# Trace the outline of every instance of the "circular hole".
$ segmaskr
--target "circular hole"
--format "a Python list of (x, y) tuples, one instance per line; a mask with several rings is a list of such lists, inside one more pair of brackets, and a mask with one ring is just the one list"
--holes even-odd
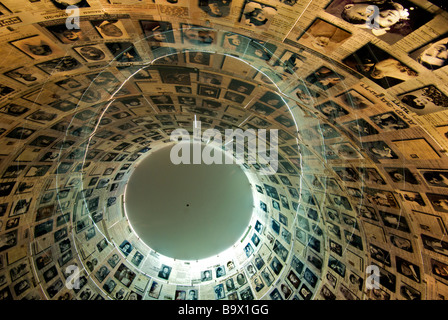
[(248, 227), (253, 211), (253, 199), (251, 187), (243, 170), (237, 164), (174, 164), (170, 161), (171, 145), (155, 151), (143, 159), (130, 177), (126, 191), (125, 210), (132, 227), (139, 237), (152, 249), (168, 257), (184, 260), (196, 260), (213, 256), (233, 246), (243, 234)]

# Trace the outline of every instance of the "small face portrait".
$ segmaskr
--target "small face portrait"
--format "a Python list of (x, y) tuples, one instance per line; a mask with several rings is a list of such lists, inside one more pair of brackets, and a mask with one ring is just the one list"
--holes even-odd
[(125, 240), (125, 242), (124, 240), (120, 246), (119, 246), (121, 250), (125, 256), (130, 255), (128, 254), (132, 251), (133, 247), (130, 242), (129, 242)]
[(273, 65), (275, 69), (281, 76), (283, 80), (287, 80), (290, 75), (294, 75), (295, 73), (304, 62), (306, 62), (307, 58), (300, 54), (287, 50), (285, 50), (279, 59)]
[(129, 287), (132, 283), (136, 275), (132, 270), (122, 263), (115, 272), (114, 277), (124, 285), (124, 286)]
[[(412, 242), (408, 239), (400, 237), (395, 235), (391, 235), (390, 238), (391, 242), (394, 246), (398, 248), (406, 251), (412, 253), (413, 251)], [(423, 234), (422, 237), (422, 241), (424, 241), (423, 238)]]
[(259, 102), (260, 101), (272, 107), (279, 108), (280, 108), (285, 105), (284, 99), (275, 93), (273, 92), (267, 91), (264, 95), (259, 98)]
[(133, 257), (131, 261), (134, 265), (138, 267), (142, 261), (144, 257), (140, 252), (136, 252)]
[(372, 142), (367, 142), (363, 143), (364, 148), (366, 148), (369, 154), (375, 159), (398, 159), (398, 157), (394, 151), (383, 141), (374, 141)]
[[(244, 53), (244, 56), (249, 59), (253, 58), (265, 61), (269, 61), (274, 54), (277, 48), (277, 46), (268, 42), (251, 39)], [(261, 74), (262, 81), (267, 81), (267, 83), (271, 83), (270, 79)], [(265, 69), (265, 72), (269, 75), (270, 71)], [(271, 72), (272, 77), (276, 75)]]
[(239, 286), (240, 286), (244, 285), (247, 281), (246, 277), (243, 273), (239, 273), (236, 277), (236, 281)]
[(247, 46), (250, 41), (250, 39), (242, 35), (236, 33), (228, 32), (224, 34), (223, 38), (222, 47), (225, 49), (233, 50), (239, 52), (244, 52), (247, 48)]
[(33, 134), (36, 130), (31, 129), (22, 127), (16, 127), (16, 128), (9, 132), (6, 136), (6, 137), (11, 138), (24, 140), (26, 139)]
[(271, 114), (276, 110), (268, 106), (258, 102), (257, 102), (253, 104), (253, 105), (250, 109), (261, 115), (267, 116)]
[(367, 77), (382, 87), (386, 89), (407, 80), (415, 79), (418, 75), (418, 73), (375, 45), (369, 43), (359, 49), (351, 55), (345, 58), (342, 62), (354, 70)]
[(405, 129), (409, 127), (409, 125), (405, 122), (393, 112), (388, 112), (384, 113), (372, 116), (370, 118), (376, 125), (385, 131), (396, 130)]
[(105, 279), (110, 272), (110, 271), (107, 267), (103, 265), (99, 269), (96, 273), (95, 275), (96, 277), (100, 283)]
[(221, 89), (217, 87), (208, 86), (206, 85), (198, 84), (198, 94), (201, 95), (208, 97), (215, 98), (219, 98), (220, 93)]
[(324, 103), (320, 105), (316, 106), (316, 109), (320, 111), (323, 115), (330, 119), (334, 119), (343, 116), (350, 114), (347, 110), (340, 106), (336, 103), (330, 100), (330, 101)]
[(114, 39), (127, 38), (128, 36), (123, 24), (120, 20), (93, 20), (95, 21), (91, 21), (91, 22), (94, 27), (98, 32), (102, 38), (107, 39)]
[(439, 39), (437, 39), (430, 43), (410, 53), (409, 55), (426, 68), (430, 70), (436, 70), (445, 66), (448, 64), (448, 35), (446, 34)]
[(338, 74), (334, 71), (330, 69), (327, 67), (321, 67), (313, 73), (306, 77), (306, 81), (317, 86), (318, 87), (324, 90), (328, 89), (332, 87), (341, 83), (345, 78), (344, 76)]
[(171, 267), (166, 265), (162, 265), (162, 266), (158, 274), (159, 277), (163, 279), (168, 280), (169, 277), (171, 272)]
[(270, 263), (270, 267), (273, 272), (277, 275), (278, 275), (283, 267), (283, 266), (280, 261), (279, 261), (277, 257), (274, 257)]
[(212, 274), (211, 270), (206, 270), (201, 272), (201, 281), (208, 281), (212, 280)]
[(236, 79), (232, 79), (229, 84), (228, 89), (242, 94), (249, 95), (252, 93), (255, 88), (255, 85), (245, 82)]
[(339, 176), (343, 181), (354, 182), (360, 181), (359, 180), (359, 176), (358, 172), (354, 169), (350, 167), (333, 167), (333, 169)]
[(45, 123), (54, 120), (57, 116), (57, 114), (47, 112), (39, 110), (35, 112), (34, 112), (26, 117), (25, 119), (40, 123)]
[(183, 86), (175, 86), (175, 89), (177, 93), (191, 94), (192, 92), (192, 91), (191, 87)]
[(61, 9), (66, 9), (70, 6), (75, 6), (79, 8), (90, 7), (86, 0), (51, 0), (52, 3), (56, 8)]
[(444, 171), (426, 170), (421, 170), (420, 172), (423, 176), (427, 184), (432, 187), (440, 187), (447, 188), (448, 186), (448, 172)]
[(300, 84), (294, 89), (294, 93), (297, 98), (298, 98), (300, 103), (302, 103), (306, 105), (314, 105), (316, 101), (316, 99), (320, 97), (320, 94), (307, 88), (307, 86)]
[(39, 147), (48, 147), (57, 139), (54, 137), (42, 135), (34, 139), (30, 144), (31, 145)]
[(77, 60), (74, 58), (69, 56), (65, 56), (65, 57), (55, 59), (41, 63), (35, 65), (45, 72), (51, 75), (57, 72), (64, 72), (71, 71), (77, 69), (81, 67), (81, 63)]
[(294, 120), (290, 117), (284, 115), (280, 115), (275, 118), (275, 122), (276, 121), (280, 124), (288, 128), (289, 128), (295, 125), (295, 120)]
[[(357, 24), (364, 23), (368, 21), (367, 8), (369, 5), (369, 3), (365, 3), (349, 4), (344, 7), (341, 13), (343, 19), (353, 24)], [(380, 28), (388, 28), (397, 23), (400, 19), (404, 12), (403, 11), (404, 9), (401, 5), (390, 2), (391, 4), (388, 9), (382, 8), (380, 12), (378, 19), (378, 23)]]
[(70, 44), (75, 43), (78, 41), (88, 41), (91, 39), (87, 35), (92, 31), (93, 31), (91, 27), (87, 21), (80, 21), (79, 25), (79, 29), (73, 28), (75, 29), (67, 29), (66, 23), (46, 27), (53, 35), (57, 37), (59, 41), (65, 44)]
[(222, 284), (218, 284), (220, 285), (214, 286), (215, 300), (217, 300), (221, 299), (225, 297), (224, 285)]
[(50, 40), (46, 37), (42, 35), (37, 35), (35, 36), (29, 37), (22, 39), (11, 41), (10, 44), (29, 56), (34, 59), (47, 59), (52, 56), (58, 55), (64, 52)]
[(225, 267), (223, 265), (218, 267), (215, 270), (215, 274), (216, 278), (222, 277), (226, 275)]
[(8, 115), (17, 117), (22, 115), (29, 111), (29, 108), (19, 105), (12, 103), (4, 107), (0, 108), (0, 112)]
[[(432, 19), (433, 15), (411, 2), (406, 0), (397, 0), (375, 1), (366, 0), (357, 2), (350, 0), (334, 0), (326, 9), (327, 12), (371, 33), (382, 40), (390, 44), (394, 43), (417, 29)], [(375, 6), (374, 10), (371, 5)]]
[(76, 79), (70, 78), (66, 78), (68, 79), (65, 79), (55, 82), (55, 84), (66, 90), (68, 90), (81, 87), (82, 84), (78, 81)]
[(416, 265), (412, 263), (397, 256), (396, 257), (396, 265), (397, 271), (406, 277), (418, 283), (420, 283), (421, 279), (420, 270), (419, 266)]
[(345, 126), (356, 136), (363, 136), (374, 135), (380, 133), (374, 127), (362, 118), (360, 118), (355, 120), (344, 123), (344, 127)]
[(89, 46), (75, 47), (73, 48), (78, 54), (88, 62), (95, 62), (103, 60), (107, 57), (103, 49), (98, 45), (87, 45)]
[[(190, 74), (195, 70), (188, 68), (184, 68), (174, 67), (174, 68), (162, 66), (157, 68), (159, 69), (158, 70), (163, 83), (170, 84), (187, 85), (191, 85), (191, 79)], [(192, 87), (188, 87), (186, 88), (190, 88)]]
[(6, 196), (10, 194), (15, 185), (15, 182), (7, 182), (5, 183), (0, 183), (0, 196)]
[(243, 103), (246, 97), (247, 96), (241, 95), (231, 91), (227, 91), (224, 96), (224, 99), (226, 99), (233, 102), (238, 103)]
[(194, 51), (192, 52), (188, 52), (188, 59), (190, 63), (193, 63), (205, 65), (209, 66), (211, 59), (211, 54), (206, 52)]
[(438, 277), (439, 277), (446, 281), (447, 279), (448, 281), (448, 265), (439, 261), (432, 259), (431, 260), (431, 267), (432, 273)]
[(299, 290), (299, 293), (301, 297), (305, 300), (310, 300), (312, 296), (312, 293), (309, 289), (305, 284), (302, 284), (302, 285)]
[(151, 99), (153, 103), (158, 104), (173, 104), (173, 100), (172, 100), (171, 96), (167, 95), (158, 95), (156, 96), (150, 96), (150, 100)]
[(189, 289), (187, 292), (186, 296), (186, 300), (198, 300), (198, 290), (196, 289)]
[(59, 100), (55, 102), (50, 104), (49, 105), (49, 106), (56, 109), (60, 111), (67, 112), (74, 109), (77, 105), (74, 103), (70, 101), (66, 100)]
[(250, 243), (249, 243), (245, 246), (244, 251), (247, 257), (250, 257), (254, 251), (254, 250), (251, 245)]
[(447, 196), (442, 194), (426, 193), (426, 195), (431, 205), (435, 211), (448, 213), (448, 198)]
[(232, 0), (198, 0), (198, 7), (210, 16), (215, 18), (219, 18), (228, 16), (230, 12), (230, 8)]
[(321, 19), (316, 19), (301, 37), (299, 38), (298, 43), (302, 44), (317, 50), (321, 52), (329, 53), (333, 51), (343, 44), (350, 36), (351, 38), (351, 33), (340, 28)]
[(361, 94), (355, 90), (351, 89), (347, 91), (337, 96), (336, 97), (336, 98), (340, 98), (344, 104), (353, 109), (358, 110), (364, 109), (374, 105), (371, 101)]
[(157, 64), (164, 64), (173, 65), (177, 64), (179, 59), (178, 57), (178, 53), (177, 49), (171, 47), (159, 46), (151, 46), (150, 48), (154, 58)]
[(103, 72), (86, 75), (86, 78), (94, 84), (98, 86), (102, 86), (110, 84), (117, 83), (118, 79), (110, 72), (106, 71), (107, 72)]
[(4, 97), (11, 93), (15, 91), (13, 88), (0, 84), (0, 98)]
[(108, 42), (110, 43), (106, 43), (106, 45), (110, 52), (114, 57), (115, 60), (119, 62), (136, 62), (141, 61), (141, 57), (140, 56), (135, 48), (132, 43), (128, 42)]
[(415, 176), (410, 170), (406, 168), (394, 167), (386, 167), (385, 170), (388, 174), (394, 183), (407, 183), (416, 185), (420, 183), (418, 181)]

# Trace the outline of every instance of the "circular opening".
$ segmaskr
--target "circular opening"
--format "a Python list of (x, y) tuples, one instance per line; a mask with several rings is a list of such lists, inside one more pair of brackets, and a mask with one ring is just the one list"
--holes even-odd
[[(129, 180), (125, 195), (125, 208), (130, 224), (138, 236), (152, 249), (168, 257), (184, 260), (198, 260), (216, 255), (235, 244), (243, 234), (249, 223), (253, 212), (253, 201), (252, 192), (248, 179), (238, 164), (192, 164), (193, 154), (192, 143), (185, 146), (190, 148), (190, 164), (173, 164), (170, 157), (173, 145), (152, 152), (137, 165)], [(223, 154), (222, 150), (214, 149), (214, 151)], [(205, 146), (201, 145), (201, 151)]]

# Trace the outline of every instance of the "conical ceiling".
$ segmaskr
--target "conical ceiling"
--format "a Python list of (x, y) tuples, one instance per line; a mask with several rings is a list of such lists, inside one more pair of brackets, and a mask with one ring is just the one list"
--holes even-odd
[[(423, 0), (369, 1), (361, 3), (345, 0), (275, 1), (186, 1), (89, 0), (66, 2), (10, 0), (0, 2), (1, 80), (0, 107), (0, 296), (4, 299), (257, 300), (362, 299), (385, 300), (443, 299), (448, 292), (448, 267), (446, 234), (448, 125), (447, 70), (448, 13), (439, 4)], [(230, 129), (258, 133), (246, 140), (241, 150), (231, 150), (235, 157), (243, 150), (246, 155), (240, 166), (249, 181), (253, 200), (250, 220), (236, 243), (216, 255), (195, 260), (185, 260), (162, 254), (140, 239), (126, 213), (125, 195), (128, 181), (141, 163), (161, 148), (174, 143), (172, 133), (184, 128), (184, 134), (193, 136), (200, 122), (202, 144), (217, 143), (216, 135)], [(268, 148), (276, 145), (273, 132), (278, 132), (278, 168), (272, 173), (272, 163), (259, 156), (247, 156), (251, 141), (264, 142)], [(165, 196), (176, 200), (180, 195), (173, 191)]]

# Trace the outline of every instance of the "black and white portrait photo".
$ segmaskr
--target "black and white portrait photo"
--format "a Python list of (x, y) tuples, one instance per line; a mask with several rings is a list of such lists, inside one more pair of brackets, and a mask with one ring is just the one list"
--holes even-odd
[(75, 47), (73, 48), (78, 54), (88, 62), (96, 62), (101, 61), (106, 59), (106, 54), (102, 47), (99, 45), (85, 45), (87, 46)]
[(371, 142), (366, 142), (364, 143), (364, 147), (372, 158), (375, 159), (379, 160), (384, 159), (398, 159), (398, 155), (390, 148), (388, 144), (383, 141), (373, 141)]
[(55, 59), (40, 63), (34, 65), (50, 75), (59, 72), (66, 72), (75, 70), (81, 67), (81, 63), (77, 60), (75, 58), (68, 56), (63, 56), (65, 57)]
[(410, 126), (394, 112), (390, 111), (391, 112), (387, 112), (372, 116), (370, 118), (376, 125), (385, 131), (406, 129)]
[(110, 52), (114, 57), (115, 60), (119, 62), (137, 62), (142, 60), (142, 59), (132, 43), (128, 42), (107, 42), (106, 45)]
[(136, 276), (136, 274), (130, 269), (125, 265), (122, 262), (115, 272), (114, 276), (120, 283), (129, 288)]
[[(406, 0), (334, 0), (325, 8), (327, 12), (349, 23), (370, 33), (389, 44), (393, 44), (419, 28), (423, 25), (431, 20), (433, 16), (428, 12), (422, 8), (411, 2)], [(368, 6), (376, 6), (374, 10)]]
[(448, 96), (431, 84), (421, 88), (398, 95), (398, 96), (402, 103), (412, 111), (419, 115), (423, 115), (448, 109)]
[(298, 43), (302, 44), (323, 53), (328, 52), (328, 53), (333, 51), (343, 44), (347, 39), (351, 37), (351, 33), (324, 20), (318, 18), (314, 21), (298, 40)]
[(47, 59), (57, 55), (62, 54), (63, 51), (55, 44), (50, 39), (43, 35), (37, 35), (28, 37), (12, 41), (9, 43), (30, 57), (34, 59)]
[(444, 34), (421, 47), (409, 53), (409, 56), (416, 60), (419, 63), (426, 68), (430, 70), (437, 70), (447, 65), (448, 63), (448, 34)]
[(75, 6), (79, 8), (83, 8), (90, 7), (90, 6), (86, 0), (51, 0), (51, 2), (56, 8), (61, 9), (66, 9), (70, 6)]
[(231, 3), (232, 5), (232, 0), (198, 0), (198, 7), (202, 10), (209, 16), (215, 18), (219, 18), (228, 16), (230, 13)]
[(158, 277), (159, 277), (163, 279), (168, 280), (169, 277), (172, 269), (172, 267), (166, 265), (162, 265), (158, 273)]
[(216, 42), (216, 36), (217, 38), (216, 32), (210, 29), (195, 25), (181, 24), (181, 29), (182, 39), (183, 43), (187, 43), (195, 45), (205, 46), (210, 45)]
[(121, 39), (129, 37), (121, 20), (93, 20), (91, 22), (94, 28), (95, 28), (102, 38), (107, 39)]
[(306, 81), (317, 86), (318, 87), (324, 90), (328, 89), (343, 82), (345, 78), (344, 76), (339, 74), (333, 70), (327, 67), (323, 66), (312, 73), (306, 77)]
[(122, 251), (125, 256), (129, 255), (129, 254), (133, 249), (133, 247), (129, 241), (125, 240), (120, 244), (119, 248), (120, 248), (121, 252)]
[(161, 21), (147, 20), (140, 20), (140, 24), (144, 34), (146, 41), (151, 42), (162, 42), (173, 43), (175, 42), (174, 37), (172, 25), (170, 22)]
[(365, 76), (385, 89), (392, 87), (404, 81), (417, 78), (418, 72), (412, 69), (382, 49), (371, 43), (369, 43), (364, 46), (345, 58), (342, 62), (354, 70)]
[(94, 30), (88, 21), (80, 21), (79, 25), (80, 29), (68, 29), (65, 23), (46, 27), (61, 43), (66, 44), (71, 44), (75, 43), (80, 40), (85, 41), (91, 40), (88, 35), (95, 31)]

